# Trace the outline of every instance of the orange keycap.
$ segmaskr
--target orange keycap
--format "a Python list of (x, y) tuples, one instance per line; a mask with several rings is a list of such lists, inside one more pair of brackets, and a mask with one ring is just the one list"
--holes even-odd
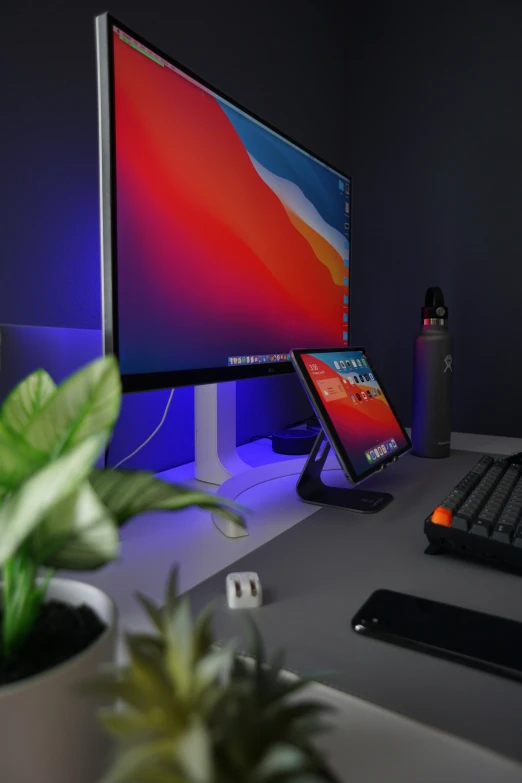
[(434, 511), (431, 517), (431, 521), (436, 524), (449, 527), (452, 522), (452, 513), (449, 509), (439, 506), (434, 510)]

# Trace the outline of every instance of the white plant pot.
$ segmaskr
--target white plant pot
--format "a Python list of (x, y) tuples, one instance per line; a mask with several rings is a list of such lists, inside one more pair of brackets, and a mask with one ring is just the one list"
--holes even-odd
[(74, 606), (84, 604), (89, 606), (108, 627), (103, 634), (87, 649), (68, 661), (39, 675), (0, 688), (0, 783), (97, 783), (106, 766), (109, 745), (96, 720), (96, 702), (78, 691), (80, 684), (91, 679), (98, 673), (100, 665), (114, 661), (116, 634), (116, 609), (112, 600), (96, 587), (66, 579), (53, 579), (46, 600), (55, 599)]

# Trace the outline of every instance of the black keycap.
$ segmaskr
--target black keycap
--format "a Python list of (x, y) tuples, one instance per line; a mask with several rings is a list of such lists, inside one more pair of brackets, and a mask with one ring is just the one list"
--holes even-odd
[(481, 516), (472, 526), (470, 530), (470, 534), (479, 536), (484, 537), (489, 537), (490, 533), (494, 526), (494, 522)]
[(518, 520), (517, 515), (511, 514), (504, 511), (500, 516), (498, 520), (497, 519), (497, 524), (503, 523), (512, 525), (516, 527)]
[(451, 501), (445, 501), (440, 505), (444, 508), (446, 508), (449, 510), (453, 513), (455, 513), (460, 505), (455, 502)]
[(507, 524), (503, 522), (499, 522), (495, 527), (492, 535), (492, 539), (501, 543), (510, 544), (515, 528), (514, 524)]
[(451, 528), (467, 532), (469, 532), (470, 522), (466, 515), (462, 517), (460, 513), (452, 517), (454, 518), (452, 520)]
[(460, 509), (459, 513), (462, 517), (467, 519), (470, 524), (474, 523), (477, 519), (479, 515), (479, 511), (477, 510), (466, 510)]
[(464, 507), (468, 508), (471, 508), (477, 505), (476, 499), (469, 497), (463, 505), (463, 509)]
[(452, 502), (459, 504), (462, 503), (462, 502), (465, 498), (464, 494), (456, 493), (450, 493), (452, 494), (448, 495), (445, 501)]
[(522, 526), (520, 523), (515, 531), (515, 535), (512, 543), (517, 547), (522, 547)]

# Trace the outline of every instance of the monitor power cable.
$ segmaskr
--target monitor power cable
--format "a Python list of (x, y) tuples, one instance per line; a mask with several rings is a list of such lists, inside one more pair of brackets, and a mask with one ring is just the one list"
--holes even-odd
[[(111, 470), (115, 470), (142, 450), (156, 435), (162, 427), (167, 417), (168, 412), (176, 389), (172, 388), (169, 395), (162, 418), (158, 425), (148, 438), (130, 454), (118, 462)], [(108, 456), (108, 450), (107, 448), (106, 457), (106, 465)]]

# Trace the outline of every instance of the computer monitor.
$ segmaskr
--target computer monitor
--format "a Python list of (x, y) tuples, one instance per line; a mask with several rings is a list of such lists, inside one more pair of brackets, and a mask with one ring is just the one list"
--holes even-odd
[(96, 19), (100, 122), (104, 336), (105, 350), (118, 356), (124, 391), (141, 391), (175, 386), (205, 384), (290, 372), (289, 350), (307, 345), (346, 346), (349, 338), (350, 279), (350, 178), (237, 104), (107, 14)]

